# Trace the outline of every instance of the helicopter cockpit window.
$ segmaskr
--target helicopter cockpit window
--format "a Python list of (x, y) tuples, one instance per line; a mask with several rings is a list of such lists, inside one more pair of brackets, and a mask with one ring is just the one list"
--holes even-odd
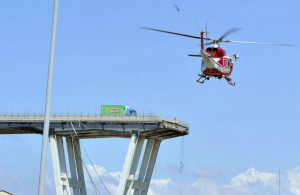
[(207, 52), (211, 55), (215, 55), (215, 54), (217, 50), (217, 48), (207, 48)]

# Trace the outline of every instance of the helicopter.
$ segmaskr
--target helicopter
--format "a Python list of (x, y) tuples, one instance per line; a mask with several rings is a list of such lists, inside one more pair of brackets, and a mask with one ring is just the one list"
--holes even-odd
[[(268, 43), (258, 42), (254, 42), (236, 41), (224, 40), (224, 38), (233, 33), (241, 29), (238, 28), (233, 28), (225, 32), (222, 36), (217, 39), (209, 38), (207, 36), (208, 32), (201, 31), (200, 36), (196, 36), (179, 33), (163, 30), (145, 27), (140, 27), (145, 29), (177, 35), (191, 38), (200, 39), (201, 41), (201, 47), (200, 54), (188, 54), (188, 56), (195, 57), (202, 57), (201, 70), (201, 74), (198, 74), (199, 78), (195, 81), (201, 84), (213, 77), (220, 79), (224, 78), (230, 85), (234, 86), (236, 82), (232, 82), (232, 78), (230, 76), (233, 70), (233, 64), (234, 66), (233, 58), (235, 61), (239, 59), (239, 54), (234, 54), (230, 56), (226, 56), (226, 50), (222, 49), (221, 43), (233, 43), (256, 44), (274, 45), (281, 46), (294, 46), (289, 44)], [(204, 46), (208, 45), (212, 45), (205, 49)], [(204, 40), (210, 41), (204, 44)], [(207, 35), (204, 38), (204, 32)]]

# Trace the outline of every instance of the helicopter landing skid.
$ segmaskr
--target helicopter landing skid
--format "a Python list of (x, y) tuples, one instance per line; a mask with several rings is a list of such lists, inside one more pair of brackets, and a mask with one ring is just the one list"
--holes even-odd
[(233, 80), (231, 78), (227, 76), (223, 76), (223, 78), (225, 78), (227, 80), (228, 84), (233, 85), (231, 86), (235, 86), (235, 83), (231, 81)]
[(198, 74), (198, 75), (200, 78), (195, 81), (202, 84), (205, 82), (205, 81), (210, 79), (210, 77), (204, 74)]
[[(202, 84), (205, 82), (205, 81), (210, 79), (210, 76), (208, 76), (204, 74), (198, 74), (199, 77), (200, 78), (195, 81)], [(233, 86), (235, 86), (235, 84), (230, 77), (226, 76), (221, 76), (223, 77), (216, 77), (220, 79), (222, 78), (226, 79), (228, 83), (229, 84)]]

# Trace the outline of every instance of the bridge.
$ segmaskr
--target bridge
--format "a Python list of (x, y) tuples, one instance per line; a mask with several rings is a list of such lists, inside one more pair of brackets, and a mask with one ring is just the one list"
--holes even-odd
[[(113, 137), (130, 138), (128, 149), (118, 187), (117, 191), (117, 195), (133, 194), (136, 195), (146, 195), (148, 191), (155, 163), (158, 153), (160, 144), (162, 140), (188, 135), (189, 131), (189, 125), (181, 123), (179, 119), (164, 119), (159, 116), (149, 115), (127, 116), (85, 115), (79, 115), (59, 114), (50, 116), (50, 134), (49, 138), (51, 155), (54, 174), (56, 193), (58, 195), (85, 195), (87, 194), (85, 185), (80, 146), (80, 139), (95, 138), (109, 138)], [(44, 115), (40, 114), (2, 114), (0, 117), (0, 134), (43, 134), (43, 129)], [(145, 148), (138, 176), (136, 176), (138, 166), (143, 147), (145, 141), (147, 142)], [(66, 161), (65, 150), (67, 150), (71, 175), (68, 175)], [(64, 142), (66, 142), (66, 148), (64, 148)]]

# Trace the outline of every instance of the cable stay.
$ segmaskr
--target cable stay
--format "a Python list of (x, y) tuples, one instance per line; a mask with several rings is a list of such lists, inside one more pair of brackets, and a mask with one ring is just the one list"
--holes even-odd
[(183, 164), (184, 158), (184, 136), (182, 136), (181, 139), (180, 154), (180, 159), (179, 164), (180, 162), (179, 171), (179, 195), (182, 195), (183, 193), (183, 174), (184, 162)]
[(103, 181), (98, 173), (98, 172), (95, 167), (87, 153), (85, 148), (84, 148), (82, 144), (81, 145), (87, 157), (95, 172), (98, 178), (101, 182), (104, 187), (109, 195), (110, 195), (110, 193), (108, 189), (104, 183), (104, 181)]
[[(88, 154), (83, 144), (79, 141), (80, 146), (83, 148), (84, 152), (87, 157), (89, 161), (89, 162), (93, 168), (93, 169), (95, 172), (98, 178), (102, 184), (109, 195), (111, 195), (111, 194), (106, 186), (104, 182), (101, 178), (99, 174), (94, 165), (94, 164)], [(87, 172), (90, 178), (92, 184), (94, 188), (99, 194), (100, 195), (100, 194), (92, 178), (91, 177), (86, 165), (83, 160), (82, 161)], [(76, 136), (77, 138), (78, 136), (78, 135), (71, 121), (70, 123)], [(72, 132), (71, 134), (74, 145), (75, 146), (78, 148), (79, 148), (74, 141), (74, 138)], [(80, 122), (79, 121), (79, 126), (81, 125), (86, 126)], [(80, 158), (82, 159), (81, 155)]]
[[(86, 164), (82, 158), (80, 154), (80, 158), (87, 173), (93, 188), (96, 195), (99, 195), (97, 194), (101, 195), (100, 194), (100, 193), (95, 183), (92, 178), (90, 173), (86, 165)], [(72, 133), (71, 132), (72, 142), (73, 144), (77, 151), (78, 150), (79, 152), (79, 147), (74, 141), (74, 137)], [(72, 126), (75, 133), (77, 136), (77, 133), (73, 126), (72, 122), (71, 125)]]

